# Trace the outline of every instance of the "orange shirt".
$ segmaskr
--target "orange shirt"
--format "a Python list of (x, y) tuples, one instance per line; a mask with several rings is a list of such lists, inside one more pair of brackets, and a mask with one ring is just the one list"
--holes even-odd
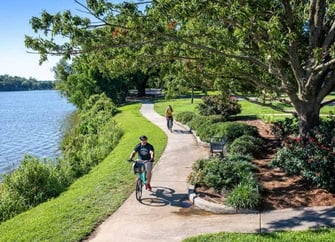
[(166, 117), (172, 117), (173, 115), (173, 113), (169, 108), (166, 110), (166, 114), (165, 112)]

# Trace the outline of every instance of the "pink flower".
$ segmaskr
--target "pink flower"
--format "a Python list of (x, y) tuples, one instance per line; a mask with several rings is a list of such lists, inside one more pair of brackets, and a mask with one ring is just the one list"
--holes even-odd
[(314, 142), (317, 140), (314, 138), (309, 138), (309, 142), (313, 143)]

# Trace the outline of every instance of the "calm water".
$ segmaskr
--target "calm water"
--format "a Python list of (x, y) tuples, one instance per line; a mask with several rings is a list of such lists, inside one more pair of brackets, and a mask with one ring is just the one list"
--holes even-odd
[(10, 92), (0, 92), (0, 181), (1, 179), (1, 174), (7, 173), (17, 167), (25, 154), (29, 154), (41, 158), (45, 157), (50, 158), (54, 158), (60, 154), (59, 147), (64, 131), (67, 127), (67, 119), (76, 108), (64, 98), (62, 98), (58, 92), (53, 90), (47, 90), (45, 91), (32, 91)]

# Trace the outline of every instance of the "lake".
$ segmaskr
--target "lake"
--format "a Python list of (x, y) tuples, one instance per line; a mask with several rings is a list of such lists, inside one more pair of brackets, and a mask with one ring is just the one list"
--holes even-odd
[(7, 173), (15, 169), (19, 165), (23, 158), (24, 154), (34, 155), (40, 158), (51, 158), (53, 159), (61, 154), (59, 147), (64, 133), (69, 124), (68, 121), (70, 116), (76, 109), (73, 105), (60, 95), (58, 91), (52, 90), (44, 90), (42, 91), (29, 91), (7, 92), (0, 92), (0, 181), (1, 179), (1, 174)]

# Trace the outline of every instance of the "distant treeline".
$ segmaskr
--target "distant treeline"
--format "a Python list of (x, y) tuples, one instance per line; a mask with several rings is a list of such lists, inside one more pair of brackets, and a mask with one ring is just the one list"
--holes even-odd
[(27, 79), (22, 77), (13, 76), (5, 75), (0, 75), (0, 91), (18, 91), (39, 90), (47, 90), (54, 89), (54, 82), (52, 81), (37, 81), (36, 79), (32, 78)]

